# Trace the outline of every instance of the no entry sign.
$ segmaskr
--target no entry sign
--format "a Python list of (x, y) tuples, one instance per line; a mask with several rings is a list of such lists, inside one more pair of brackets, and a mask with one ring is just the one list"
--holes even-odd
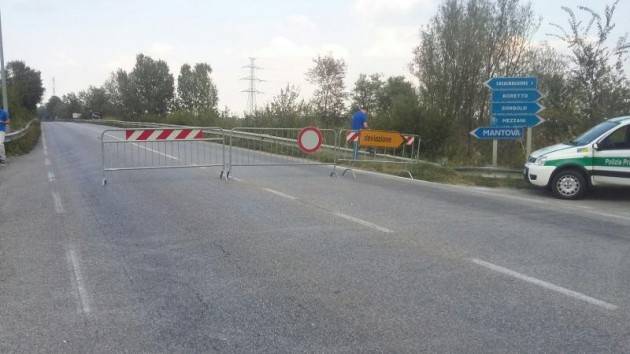
[(312, 154), (319, 150), (323, 142), (323, 137), (321, 132), (318, 128), (314, 127), (306, 127), (301, 130), (298, 134), (297, 140), (297, 144), (301, 151), (307, 154)]

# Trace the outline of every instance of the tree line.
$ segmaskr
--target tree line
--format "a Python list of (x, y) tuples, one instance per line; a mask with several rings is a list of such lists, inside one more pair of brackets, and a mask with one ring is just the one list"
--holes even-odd
[[(146, 120), (197, 125), (296, 127), (313, 124), (325, 127), (347, 127), (351, 113), (359, 107), (367, 108), (370, 127), (420, 134), (422, 138), (422, 152), (429, 159), (446, 159), (454, 163), (487, 164), (490, 154), (490, 144), (473, 140), (468, 133), (478, 126), (489, 125), (489, 91), (483, 84), (488, 78), (499, 76), (537, 76), (544, 96), (542, 103), (546, 108), (541, 115), (547, 122), (535, 128), (534, 145), (541, 146), (567, 139), (606, 118), (630, 113), (630, 85), (624, 69), (630, 47), (627, 35), (611, 39), (618, 0), (608, 5), (601, 14), (587, 7), (562, 8), (566, 15), (566, 24), (551, 24), (553, 31), (547, 35), (565, 47), (557, 48), (531, 40), (543, 21), (534, 13), (530, 4), (520, 0), (443, 0), (428, 24), (421, 29), (417, 46), (411, 49), (410, 72), (415, 78), (414, 83), (403, 76), (386, 77), (378, 73), (363, 73), (350, 87), (346, 86), (347, 62), (329, 55), (315, 57), (304, 78), (316, 88), (311, 98), (303, 98), (296, 85), (288, 84), (264, 106), (239, 118), (227, 110), (218, 111), (217, 89), (211, 77), (212, 70), (209, 64), (182, 65), (176, 82), (166, 62), (139, 53), (134, 67), (129, 73), (119, 68), (101, 87), (91, 87), (84, 91), (51, 98), (40, 110), (40, 114), (49, 117), (70, 117), (72, 113), (82, 113), (87, 116), (94, 112), (127, 120)], [(519, 164), (524, 159), (522, 142), (501, 142), (503, 164)]]
[[(422, 138), (422, 151), (425, 156), (432, 159), (448, 160), (456, 164), (482, 164), (489, 163), (491, 144), (473, 139), (468, 133), (477, 127), (490, 125), (490, 91), (482, 84), (494, 76), (536, 76), (544, 96), (542, 103), (546, 108), (541, 115), (547, 121), (534, 129), (534, 145), (540, 147), (567, 140), (606, 118), (630, 114), (630, 84), (624, 69), (630, 48), (627, 34), (617, 38), (611, 38), (615, 25), (613, 20), (618, 0), (606, 6), (602, 14), (581, 5), (576, 10), (562, 6), (567, 19), (566, 25), (550, 24), (554, 31), (546, 35), (562, 44), (565, 48), (554, 48), (545, 43), (535, 43), (532, 39), (542, 22), (533, 12), (531, 4), (516, 0), (444, 0), (427, 26), (421, 28), (419, 44), (414, 48), (410, 68), (417, 81), (416, 85), (401, 76), (385, 78), (377, 73), (360, 75), (348, 93), (344, 85), (346, 62), (326, 56), (315, 58), (313, 68), (308, 71), (307, 78), (317, 88), (311, 101), (300, 100), (293, 86), (288, 86), (265, 107), (250, 118), (250, 122), (265, 125), (279, 125), (317, 123), (327, 126), (347, 126), (350, 114), (359, 106), (368, 109), (370, 127), (420, 134)], [(519, 165), (523, 162), (525, 150), (522, 141), (501, 142), (500, 162), (505, 165)]]
[(175, 80), (166, 62), (162, 60), (156, 60), (143, 54), (137, 54), (135, 66), (130, 72), (120, 69), (112, 73), (101, 87), (91, 87), (77, 94), (69, 93), (60, 97), (52, 96), (45, 105), (41, 107), (40, 114), (49, 119), (60, 118), (69, 119), (75, 112), (86, 118), (96, 115), (100, 116), (104, 115), (117, 117), (127, 120), (158, 119), (174, 112), (181, 112), (190, 116), (201, 124), (206, 115), (216, 116), (217, 112), (218, 96), (217, 89), (211, 77), (212, 69), (208, 63), (186, 64), (182, 65), (177, 80), (177, 90), (175, 90)]
[(14, 129), (22, 126), (29, 120), (34, 117), (37, 107), (41, 100), (44, 93), (44, 89), (41, 78), (41, 72), (30, 67), (22, 61), (11, 61), (6, 64), (8, 104), (10, 116), (12, 121), (11, 125)]

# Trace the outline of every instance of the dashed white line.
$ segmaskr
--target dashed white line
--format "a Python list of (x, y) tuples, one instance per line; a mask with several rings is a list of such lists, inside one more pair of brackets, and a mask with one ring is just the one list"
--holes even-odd
[(179, 158), (153, 149), (145, 147), (135, 143), (133, 143), (131, 144), (139, 148), (144, 149), (148, 151), (152, 152), (165, 157), (168, 158), (175, 160), (179, 160)]
[(293, 196), (268, 188), (263, 188), (263, 190), (264, 190), (275, 195), (288, 199), (293, 200), (297, 200), (297, 198)]
[(45, 165), (45, 166), (49, 166), (51, 165), (51, 161), (47, 158), (46, 157), (44, 161)]
[(48, 172), (48, 180), (51, 184), (52, 183), (55, 181), (55, 176), (53, 172), (49, 171)]
[(334, 213), (334, 215), (347, 220), (378, 231), (385, 233), (392, 233), (393, 231), (389, 229), (375, 224), (358, 218), (341, 213)]
[(619, 219), (627, 221), (630, 221), (630, 216), (627, 216), (609, 213), (602, 212), (591, 210), (593, 211), (589, 211), (589, 213), (601, 216)]
[(58, 193), (53, 191), (52, 193), (52, 197), (53, 197), (55, 211), (59, 214), (61, 214), (65, 213), (65, 211), (61, 201), (61, 199)]
[(476, 264), (499, 273), (510, 276), (515, 278), (541, 287), (550, 290), (557, 292), (566, 296), (570, 297), (610, 310), (614, 310), (618, 309), (618, 306), (589, 296), (551, 283), (529, 276), (517, 272), (473, 257), (470, 261)]
[(237, 182), (244, 182), (244, 180), (240, 178), (236, 177), (230, 177), (228, 178)]
[(77, 292), (81, 310), (86, 314), (89, 314), (91, 311), (90, 302), (84, 282), (79, 263), (78, 258), (74, 249), (75, 248), (70, 247), (67, 251), (67, 255), (68, 261), (72, 268), (73, 278), (73, 284)]

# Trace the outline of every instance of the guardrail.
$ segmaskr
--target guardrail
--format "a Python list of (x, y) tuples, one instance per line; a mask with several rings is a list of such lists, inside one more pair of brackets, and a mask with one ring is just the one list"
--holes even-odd
[(5, 136), (5, 142), (11, 142), (19, 139), (25, 135), (26, 135), (32, 124), (35, 120), (34, 118), (33, 120), (29, 121), (25, 127), (19, 130), (8, 133)]
[(493, 167), (491, 166), (485, 167), (463, 166), (461, 167), (455, 167), (454, 170), (463, 174), (468, 175), (475, 175), (484, 177), (495, 178), (514, 178), (512, 179), (522, 178), (523, 172), (521, 169), (516, 169)]

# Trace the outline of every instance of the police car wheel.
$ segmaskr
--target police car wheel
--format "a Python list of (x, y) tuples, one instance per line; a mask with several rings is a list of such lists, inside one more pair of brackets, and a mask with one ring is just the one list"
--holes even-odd
[(558, 198), (572, 200), (583, 198), (587, 188), (586, 180), (581, 172), (574, 170), (564, 170), (555, 175), (552, 181), (551, 188), (554, 195)]

